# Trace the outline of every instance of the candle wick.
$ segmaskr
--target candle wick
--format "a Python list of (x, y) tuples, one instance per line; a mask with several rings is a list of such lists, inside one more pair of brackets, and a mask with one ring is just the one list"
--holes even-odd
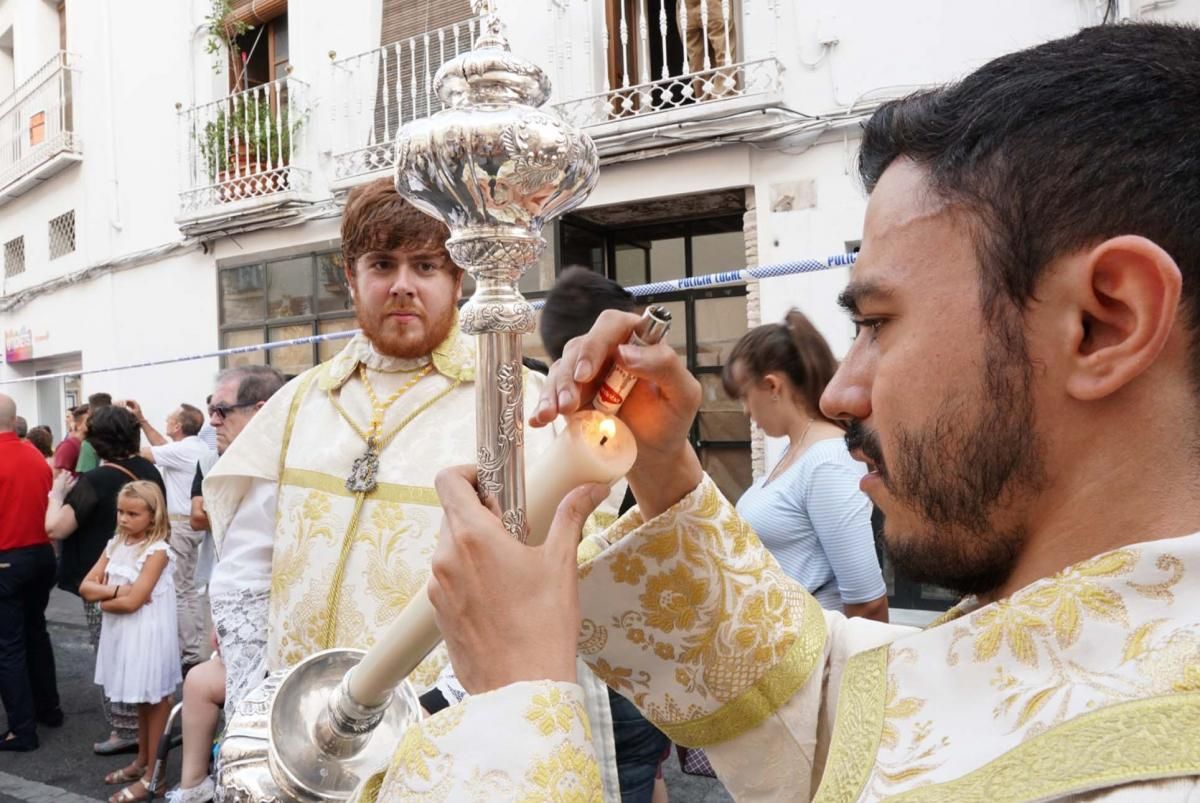
[(602, 436), (602, 437), (599, 443), (600, 446), (604, 446), (608, 439), (608, 436)]

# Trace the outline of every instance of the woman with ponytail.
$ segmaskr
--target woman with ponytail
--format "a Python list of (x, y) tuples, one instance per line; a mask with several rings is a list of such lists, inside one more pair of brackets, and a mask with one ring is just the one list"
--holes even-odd
[(805, 316), (793, 308), (782, 323), (761, 325), (747, 332), (732, 349), (721, 378), (729, 396), (740, 399), (750, 418), (769, 436), (789, 439), (787, 449), (768, 474), (752, 485), (737, 503), (738, 512), (753, 528), (787, 574), (810, 591), (824, 608), (844, 611), (846, 615), (887, 620), (886, 588), (875, 551), (871, 522), (872, 504), (858, 487), (866, 468), (850, 457), (843, 439), (844, 425), (823, 416), (818, 402), (838, 365), (826, 341)]

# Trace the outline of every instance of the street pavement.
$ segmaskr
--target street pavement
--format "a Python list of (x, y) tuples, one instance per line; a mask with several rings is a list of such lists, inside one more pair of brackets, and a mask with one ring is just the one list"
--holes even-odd
[[(104, 774), (129, 763), (131, 756), (102, 757), (92, 753), (92, 744), (105, 738), (109, 730), (102, 714), (100, 692), (93, 682), (94, 658), (88, 639), (83, 611), (79, 598), (56, 589), (47, 610), (51, 638), (54, 645), (61, 705), (66, 717), (65, 725), (59, 729), (39, 728), (40, 748), (29, 753), (0, 753), (0, 803), (99, 803), (121, 788), (103, 785)], [(731, 799), (718, 781), (681, 774), (674, 751), (664, 770), (672, 803), (725, 803)], [(168, 789), (178, 784), (180, 751), (176, 749), (171, 752), (168, 764)]]

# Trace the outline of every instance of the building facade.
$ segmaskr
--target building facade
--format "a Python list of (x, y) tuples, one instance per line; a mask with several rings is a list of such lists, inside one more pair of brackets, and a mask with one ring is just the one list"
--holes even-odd
[[(338, 254), (339, 214), (346, 193), (359, 183), (390, 174), (392, 140), (400, 125), (440, 109), (431, 80), (439, 64), (470, 47), (480, 28), (469, 0), (213, 0), (89, 2), (82, 0), (0, 0), (0, 241), (4, 263), (0, 307), (5, 353), (0, 384), (33, 422), (49, 424), (60, 437), (64, 410), (99, 389), (138, 400), (156, 422), (180, 402), (202, 403), (221, 365), (262, 360), (294, 374), (337, 351), (339, 341), (93, 373), (86, 372), (354, 328)], [(843, 0), (837, 4), (803, 0), (497, 0), (512, 48), (546, 68), (555, 87), (550, 105), (596, 139), (602, 159), (601, 182), (583, 207), (549, 229), (547, 256), (522, 284), (530, 297), (547, 290), (562, 267), (581, 264), (631, 285), (854, 250), (866, 202), (853, 168), (860, 123), (881, 101), (954, 78), (996, 55), (1116, 18), (1200, 21), (1200, 0), (1019, 0), (1005, 4), (957, 0)], [(794, 305), (812, 317), (840, 355), (853, 332), (834, 302), (848, 267), (742, 285), (658, 296), (676, 314), (671, 339), (705, 386), (705, 404), (692, 434), (706, 467), (733, 498), (782, 451), (752, 434), (740, 407), (722, 393), (718, 376), (724, 357), (749, 324), (778, 320)], [(936, 591), (898, 591), (904, 605), (937, 606)]]

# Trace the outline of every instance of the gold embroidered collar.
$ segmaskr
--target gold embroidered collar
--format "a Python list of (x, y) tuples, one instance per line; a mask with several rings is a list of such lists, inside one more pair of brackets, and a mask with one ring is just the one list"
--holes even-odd
[(363, 333), (356, 334), (342, 350), (325, 364), (318, 385), (323, 390), (328, 391), (340, 388), (355, 372), (361, 363), (371, 370), (388, 373), (416, 371), (433, 361), (434, 370), (453, 381), (473, 381), (475, 372), (474, 351), (468, 339), (461, 335), (456, 314), (450, 332), (446, 338), (429, 356), (415, 359), (402, 359), (380, 354)]

